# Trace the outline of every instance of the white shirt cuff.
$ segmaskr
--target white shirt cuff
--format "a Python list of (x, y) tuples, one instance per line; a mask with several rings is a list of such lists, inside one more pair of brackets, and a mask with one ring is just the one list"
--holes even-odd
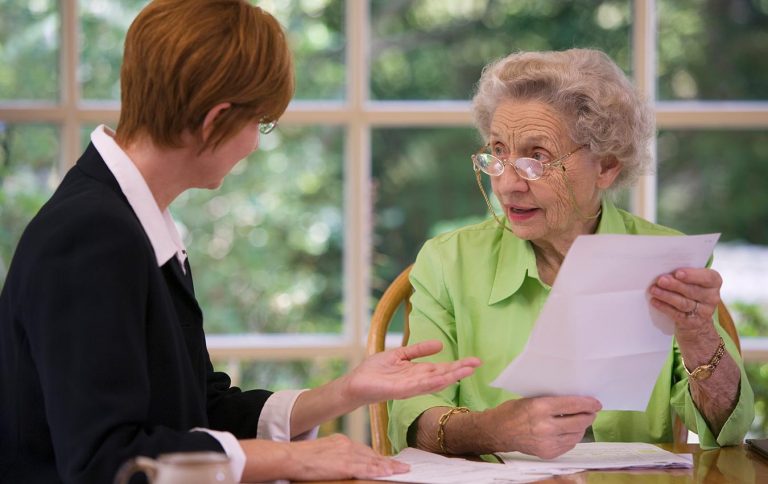
[(204, 428), (193, 428), (192, 431), (198, 431), (208, 433), (219, 442), (230, 460), (230, 466), (235, 482), (241, 482), (246, 462), (246, 457), (243, 450), (235, 436), (229, 432), (217, 431)]
[(315, 439), (318, 433), (319, 427), (315, 427), (308, 431), (291, 439), (290, 422), (291, 413), (297, 397), (306, 390), (281, 390), (273, 393), (266, 401), (259, 418), (257, 432), (257, 438), (284, 442)]

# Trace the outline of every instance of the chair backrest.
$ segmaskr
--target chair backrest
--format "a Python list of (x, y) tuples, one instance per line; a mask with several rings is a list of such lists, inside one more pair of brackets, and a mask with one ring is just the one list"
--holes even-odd
[[(400, 306), (404, 306), (404, 324), (402, 345), (406, 345), (409, 337), (409, 316), (411, 308), (409, 298), (413, 291), (409, 281), (409, 276), (412, 266), (407, 266), (388, 287), (376, 306), (372, 318), (369, 331), (366, 354), (371, 355), (384, 350), (387, 332), (393, 317)], [(372, 448), (381, 455), (393, 455), (393, 450), (387, 434), (388, 420), (388, 409), (386, 401), (369, 405)], [(718, 318), (720, 324), (733, 341), (741, 354), (741, 349), (739, 336), (732, 318), (726, 306), (721, 301), (718, 306)], [(673, 424), (673, 442), (678, 443), (686, 443), (688, 436), (688, 431), (681, 419), (675, 416)]]
[[(413, 290), (408, 278), (412, 266), (407, 266), (388, 287), (377, 304), (372, 317), (369, 331), (366, 354), (371, 355), (385, 350), (387, 332), (393, 317), (400, 306), (404, 306), (404, 323), (402, 345), (407, 344), (409, 333), (410, 296)], [(388, 410), (386, 401), (369, 405), (372, 448), (381, 455), (392, 455), (393, 451), (387, 434), (388, 420)]]

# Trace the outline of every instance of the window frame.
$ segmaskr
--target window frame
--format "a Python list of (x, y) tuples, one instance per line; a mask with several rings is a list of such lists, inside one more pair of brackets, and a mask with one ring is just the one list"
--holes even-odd
[[(345, 128), (344, 163), (344, 187), (345, 247), (343, 259), (344, 309), (343, 329), (340, 335), (308, 334), (250, 335), (244, 336), (210, 335), (206, 338), (212, 359), (228, 361), (227, 367), (236, 377), (240, 360), (259, 361), (311, 360), (320, 357), (341, 358), (352, 368), (364, 358), (370, 310), (368, 306), (371, 284), (372, 199), (371, 184), (371, 134), (373, 129), (384, 127), (405, 127), (470, 126), (471, 122), (470, 101), (372, 101), (369, 97), (369, 76), (370, 14), (368, 1), (347, 1), (345, 5), (346, 59), (346, 98), (342, 101), (293, 101), (280, 123), (298, 125), (333, 124)], [(657, 34), (656, 27), (656, 0), (634, 0), (632, 4), (632, 67), (637, 88), (653, 103), (658, 129), (768, 129), (768, 102), (656, 101)], [(116, 124), (119, 113), (119, 102), (81, 101), (77, 74), (79, 58), (78, 43), (80, 30), (77, 1), (60, 0), (61, 44), (59, 66), (61, 77), (60, 102), (0, 101), (0, 120), (11, 123), (46, 122), (59, 126), (61, 149), (58, 167), (61, 176), (81, 155), (80, 126), (99, 123)], [(632, 212), (652, 221), (656, 218), (657, 183), (656, 174), (643, 176), (632, 192)], [(742, 338), (745, 362), (768, 362), (768, 338)], [(368, 424), (365, 409), (358, 409), (347, 418), (347, 433), (355, 440), (366, 441)]]

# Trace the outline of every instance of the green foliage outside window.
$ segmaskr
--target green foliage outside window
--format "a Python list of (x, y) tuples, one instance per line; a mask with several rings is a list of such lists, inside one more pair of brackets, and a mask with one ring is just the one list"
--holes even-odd
[(58, 130), (53, 126), (33, 124), (26, 125), (14, 124), (6, 124), (0, 121), (0, 288), (5, 279), (14, 250), (23, 229), (32, 217), (49, 197), (59, 180), (57, 166), (59, 146), (58, 141)]
[(342, 130), (334, 127), (301, 128), (280, 126), (275, 132), (262, 137), (260, 150), (239, 163), (218, 191), (194, 190), (181, 195), (170, 207), (180, 223), (196, 283), (196, 292), (205, 311), (207, 332), (213, 333), (340, 332), (342, 317), (342, 250), (343, 242), (342, 171)]
[[(240, 163), (219, 191), (192, 191), (170, 206), (183, 230), (209, 332), (342, 332), (343, 195), (344, 128), (331, 126), (283, 127), (263, 139), (263, 149)], [(468, 100), (484, 64), (519, 49), (602, 48), (632, 75), (632, 3), (628, 0), (371, 0), (370, 97), (375, 100)], [(472, 127), (398, 127), (372, 128), (374, 214), (372, 304), (389, 281), (409, 264), (427, 237), (487, 217), (468, 159), (481, 142)], [(768, 178), (768, 139), (765, 131), (663, 131), (659, 138), (659, 221), (690, 233), (721, 231), (724, 241), (768, 247), (768, 202), (763, 184)], [(658, 2), (658, 98), (662, 100), (767, 100), (768, 72), (764, 67), (768, 46), (768, 5), (765, 1), (663, 0)], [(0, 100), (59, 102), (61, 85), (59, 67), (61, 3), (55, 0), (0, 0)], [(39, 124), (9, 124), (0, 119), (0, 285), (21, 231), (59, 181), (59, 127)], [(257, 2), (283, 22), (296, 57), (297, 100), (344, 100), (346, 71), (345, 2), (341, 0), (266, 0)], [(77, 69), (82, 98), (89, 100), (119, 100), (119, 67), (124, 31), (144, 0), (79, 1), (81, 60)], [(730, 306), (739, 320), (742, 335), (768, 335), (765, 305), (735, 300)], [(768, 363), (747, 365), (757, 397), (756, 435), (768, 433)], [(262, 385), (283, 370), (282, 363), (264, 373), (244, 371), (244, 386)], [(314, 378), (307, 367), (287, 365), (286, 385)], [(327, 376), (342, 369), (330, 364)]]
[(0, 100), (32, 100), (59, 101), (59, 82), (60, 74), (57, 68), (58, 64), (60, 44), (60, 17), (56, 0), (1, 0), (0, 5)]

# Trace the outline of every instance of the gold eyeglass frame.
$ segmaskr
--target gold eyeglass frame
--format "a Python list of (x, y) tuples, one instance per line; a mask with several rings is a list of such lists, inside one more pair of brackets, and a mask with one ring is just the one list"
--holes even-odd
[[(491, 177), (497, 177), (503, 174), (506, 165), (510, 165), (514, 169), (516, 174), (526, 181), (536, 181), (542, 179), (543, 175), (547, 168), (561, 168), (563, 173), (570, 196), (573, 204), (580, 216), (586, 219), (597, 219), (601, 214), (601, 208), (595, 215), (589, 216), (584, 216), (579, 208), (571, 185), (568, 181), (567, 172), (563, 161), (586, 146), (582, 145), (562, 156), (552, 161), (544, 163), (529, 157), (521, 157), (516, 159), (512, 162), (503, 160), (489, 153), (488, 155), (500, 162), (502, 167), (501, 172), (497, 174), (491, 174), (484, 171), (480, 168), (475, 160), (477, 156), (490, 148), (490, 142), (482, 147), (471, 156), (472, 163), (477, 183), (489, 211), (499, 226), (511, 232), (513, 231), (506, 223), (506, 219), (502, 220), (495, 212), (483, 186), (480, 173), (484, 173)], [(518, 160), (523, 158), (527, 158), (535, 161), (542, 165), (542, 176), (531, 178), (520, 173), (515, 164)]]

